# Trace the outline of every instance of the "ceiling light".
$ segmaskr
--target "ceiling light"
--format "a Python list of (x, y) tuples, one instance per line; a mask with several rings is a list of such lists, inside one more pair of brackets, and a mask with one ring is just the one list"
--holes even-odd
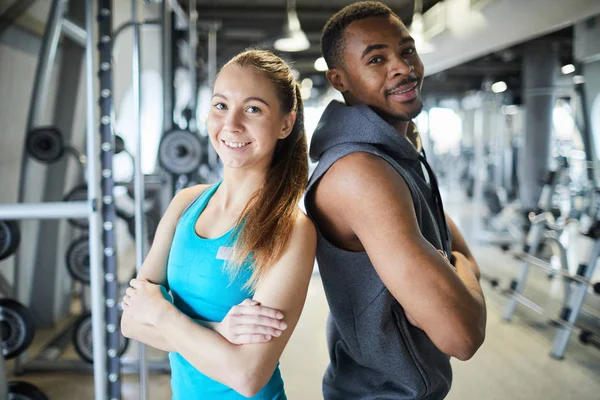
[(300, 91), (302, 99), (305, 100), (309, 99), (311, 96), (311, 88), (305, 87), (301, 87)]
[(274, 42), (274, 48), (280, 51), (289, 52), (295, 52), (307, 50), (310, 46), (310, 43), (305, 33), (302, 31), (299, 20), (296, 13), (295, 6), (295, 0), (288, 0), (287, 13), (287, 22), (284, 31), (284, 36)]
[(565, 75), (573, 73), (576, 70), (574, 65), (572, 64), (566, 64), (568, 65), (564, 65), (561, 69), (562, 74), (566, 74)]
[(503, 114), (508, 115), (515, 115), (519, 113), (519, 109), (518, 106), (514, 105), (505, 105), (507, 106), (503, 106), (502, 109)]
[(324, 58), (322, 56), (315, 61), (314, 66), (315, 70), (323, 72), (328, 70), (328, 66)]
[(313, 81), (309, 78), (304, 78), (301, 83), (301, 87), (304, 88), (312, 89), (313, 85)]
[(497, 81), (499, 82), (495, 82), (491, 87), (492, 91), (495, 93), (501, 93), (506, 91), (507, 89), (507, 84), (503, 81)]

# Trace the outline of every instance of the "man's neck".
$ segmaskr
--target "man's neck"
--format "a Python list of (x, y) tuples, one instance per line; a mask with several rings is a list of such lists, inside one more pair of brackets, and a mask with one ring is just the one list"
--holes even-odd
[(409, 121), (405, 121), (394, 119), (388, 119), (387, 121), (401, 136), (406, 137), (409, 133), (410, 132), (412, 123)]
[(417, 151), (421, 152), (422, 145), (419, 132), (416, 126), (413, 121), (404, 121), (396, 120), (387, 122), (402, 136), (408, 139), (409, 142), (414, 146)]
[[(419, 133), (416, 126), (412, 120), (407, 121), (388, 117), (382, 112), (373, 107), (371, 108), (388, 123), (403, 137), (407, 138), (412, 145), (420, 152), (422, 148), (422, 145)], [(350, 106), (360, 103), (354, 101), (354, 98), (347, 95), (344, 96), (345, 103)]]

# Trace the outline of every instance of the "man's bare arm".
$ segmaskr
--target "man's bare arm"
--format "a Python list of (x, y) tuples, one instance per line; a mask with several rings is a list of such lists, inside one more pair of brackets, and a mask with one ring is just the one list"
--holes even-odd
[(348, 230), (356, 236), (366, 251), (382, 281), (406, 311), (428, 335), (437, 347), (447, 354), (463, 360), (469, 359), (483, 342), (485, 334), (485, 305), (481, 296), (474, 291), (479, 285), (470, 262), (466, 257), (460, 257), (456, 273), (439, 253), (420, 233), (410, 191), (404, 180), (387, 162), (376, 156), (366, 153), (354, 153), (337, 161), (323, 177), (317, 187), (314, 200), (317, 210), (335, 225), (338, 232)]
[(460, 253), (464, 255), (471, 263), (473, 267), (473, 270), (478, 280), (480, 279), (480, 271), (478, 265), (473, 256), (463, 236), (458, 227), (450, 217), (446, 213), (446, 220), (452, 236), (452, 250)]

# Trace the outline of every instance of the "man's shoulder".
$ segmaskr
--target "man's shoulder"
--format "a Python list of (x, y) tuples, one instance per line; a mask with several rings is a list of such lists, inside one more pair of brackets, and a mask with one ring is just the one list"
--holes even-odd
[(319, 186), (331, 189), (337, 191), (341, 191), (353, 193), (363, 190), (369, 190), (382, 185), (386, 186), (390, 184), (404, 183), (402, 176), (398, 171), (398, 166), (394, 165), (380, 155), (371, 152), (361, 151), (351, 153), (339, 158), (323, 174), (319, 182)]

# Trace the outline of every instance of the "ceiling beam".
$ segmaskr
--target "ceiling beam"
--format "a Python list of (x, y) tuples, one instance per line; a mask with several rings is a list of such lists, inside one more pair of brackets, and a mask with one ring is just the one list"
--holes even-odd
[[(244, 20), (253, 19), (260, 19), (264, 20), (273, 19), (283, 21), (286, 17), (286, 11), (285, 7), (259, 6), (255, 4), (251, 6), (235, 6), (231, 7), (223, 6), (212, 6), (198, 5), (198, 10), (199, 18), (204, 19), (240, 19)], [(299, 20), (317, 20), (326, 21), (343, 7), (297, 7), (296, 10)], [(391, 6), (392, 10), (397, 13), (399, 17), (406, 21), (412, 18), (412, 8), (399, 8)]]

